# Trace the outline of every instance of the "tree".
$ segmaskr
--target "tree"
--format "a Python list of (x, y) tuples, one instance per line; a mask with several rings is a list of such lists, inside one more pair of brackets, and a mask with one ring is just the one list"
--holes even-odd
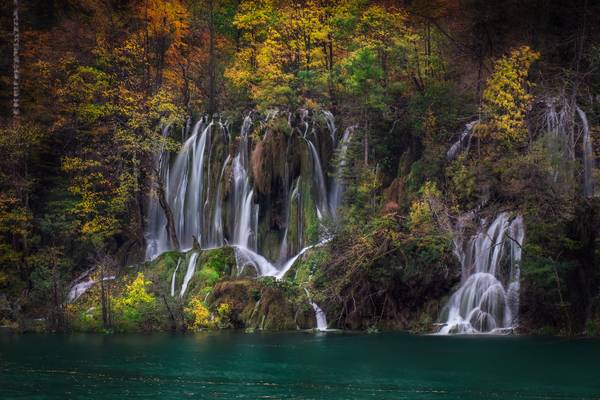
[(485, 126), (492, 134), (507, 143), (512, 144), (519, 144), (525, 142), (527, 135), (526, 114), (529, 110), (533, 98), (529, 91), (533, 85), (528, 79), (530, 65), (539, 58), (540, 54), (532, 50), (527, 45), (512, 50), (510, 54), (497, 60), (494, 67), (494, 72), (488, 80), (483, 95), (482, 111), (487, 119)]
[(14, 0), (13, 21), (13, 116), (15, 125), (20, 115), (20, 43), (19, 18), (19, 0)]
[(365, 166), (368, 166), (369, 152), (369, 111), (373, 109), (382, 109), (384, 106), (384, 90), (382, 84), (382, 80), (384, 72), (377, 60), (376, 52), (370, 48), (366, 47), (360, 49), (355, 52), (346, 60), (345, 69), (345, 81), (349, 91), (353, 95), (358, 99), (359, 105), (360, 119), (362, 124), (364, 153), (363, 160)]

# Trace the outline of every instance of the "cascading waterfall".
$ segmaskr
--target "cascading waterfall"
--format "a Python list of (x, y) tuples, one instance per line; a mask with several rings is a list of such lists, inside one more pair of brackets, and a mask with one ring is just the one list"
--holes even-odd
[(338, 162), (336, 167), (334, 180), (329, 195), (329, 203), (332, 214), (335, 219), (337, 216), (337, 210), (342, 202), (344, 187), (341, 177), (343, 170), (346, 165), (346, 159), (349, 143), (356, 126), (350, 126), (345, 131), (340, 142), (338, 154)]
[(189, 257), (187, 269), (185, 274), (180, 293), (180, 296), (184, 296), (184, 295), (191, 280), (194, 274), (196, 266), (196, 264), (199, 254), (198, 252), (193, 252)]
[(219, 175), (218, 186), (214, 203), (214, 211), (213, 220), (211, 225), (211, 230), (209, 233), (209, 245), (213, 247), (224, 246), (223, 216), (223, 203), (222, 194), (224, 182), (223, 181), (225, 170), (228, 165), (231, 158), (230, 155), (227, 155)]
[[(576, 144), (579, 137), (582, 137), (582, 149), (581, 154), (583, 169), (583, 196), (590, 197), (594, 195), (594, 179), (593, 175), (595, 167), (595, 161), (588, 120), (585, 111), (576, 104), (573, 104), (563, 97), (545, 99), (545, 107), (543, 112), (542, 125), (547, 135), (552, 139), (550, 149), (560, 154), (562, 158), (569, 160), (575, 160), (577, 155), (576, 148)], [(556, 163), (553, 166), (553, 177), (555, 182), (558, 182), (559, 178), (566, 173), (568, 176), (570, 170), (567, 166), (561, 163)], [(579, 118), (579, 123), (575, 120)]]
[[(158, 200), (150, 202), (148, 211), (149, 219), (149, 229), (150, 235), (147, 239), (146, 258), (151, 259), (166, 250), (166, 248), (160, 248), (165, 245), (164, 238), (159, 238), (162, 234), (166, 235), (166, 232), (163, 228), (166, 222), (163, 210), (161, 208)], [(169, 153), (164, 150), (164, 146), (161, 146), (161, 150), (156, 156), (155, 163), (160, 176), (160, 180), (163, 182), (168, 182), (168, 171)], [(161, 135), (164, 137), (168, 137), (170, 130), (170, 125), (166, 125), (162, 130)]]
[(233, 172), (234, 212), (235, 218), (234, 235), (232, 243), (241, 247), (256, 249), (256, 239), (251, 243), (252, 236), (256, 237), (257, 227), (254, 223), (256, 219), (255, 216), (258, 212), (258, 206), (253, 203), (254, 190), (253, 191), (248, 172), (248, 138), (247, 136), (252, 124), (250, 117), (245, 118), (242, 128), (238, 153), (233, 162)]
[(501, 333), (511, 331), (517, 324), (518, 320), (519, 281), (522, 246), (525, 234), (522, 216), (511, 217), (510, 213), (500, 213), (488, 227), (483, 220), (478, 233), (465, 242), (459, 233), (454, 242), (454, 251), (461, 264), (462, 270), (462, 285), (452, 296), (442, 312), (442, 318), (445, 322), (439, 332), (440, 334), (463, 333)]
[[(334, 178), (328, 193), (322, 161), (315, 145), (307, 136), (310, 131), (317, 141), (316, 131), (312, 131), (308, 111), (301, 110), (299, 139), (306, 141), (311, 168), (309, 177), (289, 176), (287, 161), (285, 175), (287, 196), (285, 214), (285, 224), (280, 240), (276, 259), (273, 263), (260, 253), (261, 239), (258, 234), (260, 211), (249, 168), (251, 142), (250, 133), (255, 123), (249, 114), (244, 119), (236, 145), (228, 146), (232, 143), (227, 123), (203, 117), (197, 122), (178, 153), (171, 157), (168, 152), (162, 152), (157, 163), (159, 171), (159, 186), (163, 188), (167, 210), (171, 211), (173, 229), (179, 245), (167, 233), (167, 215), (157, 196), (151, 196), (150, 200), (146, 235), (147, 243), (146, 257), (151, 260), (168, 250), (188, 251), (198, 245), (203, 249), (229, 245), (234, 248), (239, 272), (249, 265), (255, 268), (259, 276), (283, 277), (297, 259), (314, 245), (304, 246), (304, 208), (307, 203), (301, 200), (312, 193), (302, 193), (302, 183), (310, 179), (315, 183), (314, 203), (319, 217), (333, 213), (341, 202), (342, 185)], [(179, 294), (183, 296), (194, 273), (199, 252), (188, 253), (187, 268)], [(351, 133), (351, 127), (345, 131), (337, 149), (339, 155), (337, 169), (341, 168)], [(332, 114), (324, 112), (332, 142), (336, 140), (335, 120)], [(261, 129), (267, 126), (266, 121), (279, 113), (272, 111), (256, 127)], [(294, 240), (290, 243), (289, 226), (297, 226), (293, 236)], [(177, 266), (171, 284), (175, 283), (177, 271), (183, 269)], [(221, 145), (219, 132), (225, 145)], [(317, 245), (327, 242), (322, 239)], [(292, 220), (292, 207), (295, 211)]]
[(306, 141), (312, 155), (314, 175), (316, 187), (318, 191), (318, 214), (320, 218), (329, 214), (328, 202), (324, 176), (322, 167), (318, 153), (315, 146), (310, 140), (305, 138)]
[(594, 157), (592, 144), (589, 129), (589, 124), (586, 113), (579, 107), (575, 107), (582, 123), (583, 137), (582, 146), (584, 173), (584, 196), (591, 197), (594, 192), (593, 181)]
[(300, 178), (301, 177), (297, 178), (295, 183), (292, 187), (288, 199), (286, 213), (286, 221), (284, 234), (280, 245), (279, 254), (279, 262), (285, 262), (288, 256), (289, 251), (288, 246), (288, 238), (290, 223), (292, 207), (294, 202), (299, 200), (299, 192)]
[(173, 297), (175, 296), (176, 286), (176, 278), (177, 272), (180, 266), (182, 260), (180, 257), (177, 262), (177, 264), (172, 276), (171, 287), (171, 296)]
[[(186, 251), (192, 248), (194, 236), (199, 242), (202, 237), (202, 220), (203, 214), (201, 210), (204, 182), (203, 178), (205, 149), (208, 136), (212, 127), (212, 123), (206, 124), (204, 117), (196, 123), (190, 137), (185, 141), (172, 166), (167, 161), (160, 166), (160, 177), (164, 189), (164, 193), (172, 213), (174, 226), (179, 243), (180, 249)], [(156, 210), (155, 215), (150, 215), (146, 237), (147, 241), (146, 259), (153, 259), (164, 252), (172, 249), (172, 242), (165, 228), (167, 220), (157, 198), (152, 198), (149, 210)]]
[(479, 122), (479, 120), (476, 120), (466, 124), (464, 129), (457, 141), (453, 143), (449, 150), (447, 151), (446, 158), (447, 161), (452, 161), (464, 150), (468, 151), (470, 144), (473, 131), (476, 126)]
[[(67, 296), (67, 302), (71, 303), (77, 300), (81, 296), (88, 290), (100, 281), (91, 279), (86, 281), (75, 283), (71, 288)], [(117, 277), (113, 276), (104, 277), (102, 280), (105, 281), (113, 280)]]
[(335, 122), (335, 118), (333, 114), (329, 111), (325, 110), (323, 113), (325, 119), (329, 130), (330, 131), (330, 135), (333, 146), (335, 147), (337, 142), (337, 136), (336, 138), (337, 128)]
[(315, 317), (317, 324), (316, 329), (319, 331), (328, 331), (328, 325), (326, 315), (324, 311), (314, 302), (311, 299), (309, 291), (305, 287), (305, 291), (309, 302), (315, 313)]

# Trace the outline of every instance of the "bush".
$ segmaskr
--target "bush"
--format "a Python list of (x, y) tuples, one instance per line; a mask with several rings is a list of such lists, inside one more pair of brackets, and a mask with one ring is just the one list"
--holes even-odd
[(211, 318), (210, 312), (203, 302), (199, 297), (193, 297), (184, 311), (187, 325), (190, 329), (194, 331), (198, 331), (209, 328), (213, 328), (215, 326), (214, 322)]
[(143, 273), (139, 272), (134, 280), (126, 286), (124, 293), (122, 297), (116, 297), (112, 299), (112, 308), (113, 312), (115, 329), (119, 331), (128, 331), (151, 330), (156, 326), (157, 304), (156, 298), (148, 291), (149, 286), (152, 285), (152, 281), (146, 280)]

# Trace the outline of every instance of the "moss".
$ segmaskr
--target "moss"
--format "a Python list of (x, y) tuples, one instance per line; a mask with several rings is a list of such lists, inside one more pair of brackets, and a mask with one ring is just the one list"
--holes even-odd
[(301, 256), (286, 274), (284, 278), (292, 281), (296, 284), (305, 287), (309, 286), (318, 270), (330, 259), (330, 253), (326, 248), (318, 247), (309, 250)]
[(261, 297), (257, 298), (257, 293), (260, 293), (259, 285), (255, 280), (243, 279), (229, 280), (217, 282), (214, 287), (211, 295), (208, 301), (212, 308), (216, 308), (220, 304), (227, 303), (230, 307), (230, 320), (233, 326), (237, 328), (243, 328), (248, 326), (248, 320), (252, 318), (252, 312), (256, 303)]

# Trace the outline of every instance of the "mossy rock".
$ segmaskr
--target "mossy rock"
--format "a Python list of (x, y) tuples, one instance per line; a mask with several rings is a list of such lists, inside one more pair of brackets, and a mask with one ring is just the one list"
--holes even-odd
[(256, 280), (246, 279), (238, 279), (234, 280), (224, 280), (216, 283), (211, 294), (207, 300), (211, 308), (215, 308), (224, 303), (229, 304), (231, 311), (230, 318), (232, 323), (235, 328), (244, 328), (248, 326), (247, 322), (252, 316), (252, 311), (257, 301), (260, 300), (260, 290), (259, 285)]
[[(236, 272), (236, 262), (234, 249), (230, 247), (224, 247), (215, 249), (201, 250), (196, 261), (195, 271), (188, 285), (186, 292), (186, 297), (189, 298), (196, 296), (206, 296), (211, 292), (214, 286), (220, 279), (233, 276)], [(182, 264), (177, 272), (176, 281), (176, 286), (181, 287), (188, 267), (187, 262), (189, 258)]]
[(261, 296), (256, 318), (258, 322), (257, 329), (264, 330), (272, 330), (276, 331), (293, 330), (297, 329), (294, 306), (284, 294), (283, 291), (273, 288), (267, 287), (261, 292)]
[(257, 271), (255, 267), (252, 265), (245, 265), (242, 269), (238, 274), (237, 276), (238, 278), (247, 279), (256, 279), (258, 275), (257, 276)]

